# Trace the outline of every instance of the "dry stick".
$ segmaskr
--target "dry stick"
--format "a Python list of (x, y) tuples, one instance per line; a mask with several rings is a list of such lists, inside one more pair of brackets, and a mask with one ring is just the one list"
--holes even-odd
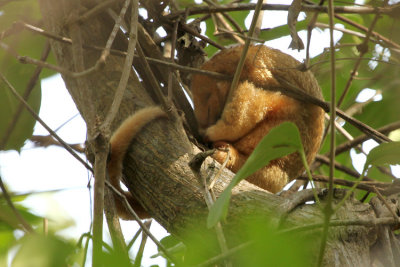
[(101, 266), (102, 251), (103, 245), (103, 225), (104, 203), (104, 183), (106, 180), (106, 175), (105, 171), (107, 166), (108, 150), (107, 139), (106, 141), (103, 135), (99, 135), (93, 142), (95, 151), (94, 174), (95, 179), (94, 182), (94, 189), (93, 196), (94, 194), (93, 217), (93, 230), (92, 228), (93, 238), (92, 263), (94, 267)]
[[(95, 152), (95, 163), (94, 174), (95, 178), (94, 185), (93, 231), (93, 266), (100, 266), (102, 250), (103, 223), (104, 205), (104, 193), (106, 177), (106, 171), (108, 152), (108, 145), (110, 133), (110, 125), (115, 116), (116, 112), (118, 111), (121, 100), (120, 94), (125, 88), (126, 84), (125, 80), (129, 79), (129, 70), (127, 74), (124, 67), (118, 88), (109, 112), (102, 125), (100, 125), (99, 130), (93, 141)], [(101, 55), (93, 67), (83, 71), (83, 66), (77, 70), (81, 75), (86, 75), (96, 70), (105, 64), (107, 58), (110, 52), (110, 49), (120, 27), (122, 19), (128, 7), (130, 0), (126, 0), (115, 23), (112, 31), (106, 43), (106, 46)], [(130, 56), (129, 52), (125, 60), (127, 61)], [(79, 29), (77, 23), (71, 23), (74, 25)], [(112, 234), (115, 229), (111, 229), (110, 232)], [(112, 223), (107, 225), (112, 228)], [(72, 44), (74, 47), (74, 42)], [(77, 80), (79, 83), (79, 78)]]
[(81, 163), (89, 170), (93, 172), (92, 168), (81, 158), (77, 155), (75, 151), (64, 141), (40, 118), (24, 99), (20, 96), (16, 90), (4, 76), (0, 71), (0, 78), (5, 82), (7, 86), (15, 97), (20, 101), (29, 112), (56, 140), (61, 143), (64, 148), (74, 157)]
[[(360, 226), (375, 227), (378, 225), (387, 225), (391, 226), (399, 224), (397, 223), (399, 222), (392, 217), (383, 217), (385, 218), (380, 218), (364, 220), (363, 219), (347, 220), (334, 220), (329, 222), (329, 226), (335, 227), (346, 226)], [(316, 223), (314, 224), (309, 224), (307, 225), (294, 227), (289, 229), (282, 230), (278, 233), (281, 234), (289, 234), (298, 233), (302, 231), (312, 231), (316, 229), (316, 228), (320, 228), (324, 226), (324, 224), (322, 223)]]
[[(217, 150), (216, 149), (208, 150), (197, 154), (189, 161), (189, 166), (196, 178), (199, 184), (205, 188), (202, 190), (203, 196), (208, 209), (209, 211), (215, 201), (215, 196), (213, 195), (212, 188), (207, 183), (210, 177), (201, 174), (200, 169), (205, 159), (213, 154)], [(225, 237), (223, 231), (221, 222), (218, 222), (214, 228), (219, 245), (222, 253), (225, 253), (228, 249)], [(221, 166), (217, 174), (218, 176), (220, 172), (226, 166)], [(225, 265), (231, 265), (228, 261)], [(228, 161), (229, 157), (229, 151), (228, 156), (226, 162)], [(210, 176), (213, 174), (211, 172)]]
[[(319, 12), (314, 12), (312, 17), (308, 25), (307, 26), (307, 36), (306, 53), (306, 57), (305, 64), (308, 68), (310, 58), (309, 51), (310, 46), (311, 42), (312, 31), (315, 26), (316, 26), (316, 22), (319, 14)], [(317, 5), (322, 6), (325, 1), (326, 0), (320, 0), (319, 4)]]
[(109, 181), (106, 181), (106, 186), (108, 186), (113, 192), (115, 194), (121, 199), (130, 214), (136, 221), (139, 225), (141, 229), (145, 232), (156, 245), (165, 255), (171, 262), (176, 263), (178, 262), (173, 255), (172, 256), (169, 252), (156, 238), (149, 230), (136, 213), (132, 208), (129, 203), (128, 199), (126, 198), (124, 194), (123, 194), (113, 186), (111, 184)]
[(225, 49), (225, 47), (221, 45), (220, 45), (214, 41), (207, 37), (197, 32), (190, 27), (185, 24), (182, 23), (181, 25), (182, 29), (194, 36), (195, 36), (208, 43), (211, 45), (212, 45), (221, 50)]
[[(340, 107), (344, 100), (344, 99), (348, 92), (353, 81), (355, 76), (357, 76), (358, 70), (361, 64), (362, 59), (364, 56), (368, 51), (368, 43), (372, 33), (372, 31), (376, 24), (380, 16), (376, 15), (375, 15), (374, 19), (371, 24), (364, 40), (362, 44), (360, 44), (360, 48), (359, 50), (360, 54), (358, 59), (355, 64), (352, 72), (340, 97), (338, 101), (337, 106)], [(384, 5), (386, 5), (388, 1), (385, 1)], [(333, 47), (330, 48), (333, 49)]]
[[(135, 260), (133, 266), (134, 267), (140, 267), (143, 256), (144, 249), (147, 241), (148, 235), (147, 237), (146, 233), (142, 232), (142, 239), (140, 244), (139, 249), (135, 256)], [(152, 221), (150, 220), (148, 221), (146, 221), (145, 224), (148, 229), (150, 228)]]
[(107, 1), (101, 2), (83, 14), (73, 22), (82, 23), (95, 16), (96, 16), (102, 12), (106, 9), (119, 2), (123, 0), (109, 0)]
[(151, 85), (153, 90), (156, 95), (158, 101), (164, 109), (166, 111), (170, 110), (169, 109), (169, 105), (167, 101), (155, 76), (148, 63), (146, 59), (143, 51), (141, 47), (140, 43), (138, 43), (136, 49), (139, 56), (139, 59), (142, 65), (149, 82)]
[[(264, 11), (262, 10), (260, 10), (260, 12), (257, 17), (255, 24), (254, 32), (250, 35), (248, 35), (254, 38), (258, 38), (260, 34), (261, 30), (262, 23), (263, 21)], [(262, 3), (262, 4), (266, 4), (267, 2), (267, 0), (263, 0)], [(257, 9), (257, 6), (256, 7)]]
[[(231, 38), (235, 39), (238, 43), (243, 44), (244, 44), (244, 42), (240, 37), (236, 35), (231, 33), (232, 31), (232, 27), (228, 24), (224, 18), (225, 18), (233, 24), (236, 29), (240, 32), (242, 32), (239, 25), (226, 13), (224, 12), (220, 12), (222, 13), (217, 13), (215, 14), (215, 18), (221, 23), (222, 23), (225, 28), (226, 29), (230, 31), (226, 31), (233, 37)], [(217, 6), (217, 5), (214, 1), (210, 0), (204, 0), (207, 4), (213, 6)], [(218, 22), (214, 23), (217, 27), (217, 32), (221, 30), (219, 29), (218, 28)], [(216, 35), (219, 33), (215, 34)]]
[[(51, 145), (62, 147), (63, 147), (62, 144), (61, 144), (50, 135), (33, 135), (28, 139), (34, 143), (36, 147), (43, 147), (45, 148)], [(69, 144), (69, 146), (77, 152), (80, 153), (85, 153), (85, 150), (81, 143), (76, 143), (74, 144)]]
[(123, 98), (124, 93), (129, 79), (130, 74), (132, 71), (132, 66), (134, 54), (135, 49), (137, 41), (137, 34), (138, 12), (138, 4), (137, 0), (132, 0), (132, 6), (131, 23), (130, 27), (128, 48), (121, 77), (117, 88), (115, 94), (111, 107), (100, 129), (103, 130), (109, 131), (111, 123), (112, 123), (118, 111)]
[[(12, 119), (7, 128), (4, 135), (0, 141), (0, 150), (4, 150), (6, 144), (19, 119), (21, 114), (24, 107), (22, 103), (19, 103), (19, 104), (14, 114)], [(34, 71), (28, 83), (24, 92), (23, 97), (24, 100), (28, 100), (29, 97), (36, 84), (40, 74), (42, 70), (42, 66), (37, 66)], [(47, 58), (49, 54), (50, 50), (50, 45), (48, 41), (47, 41), (43, 49), (42, 54), (40, 60), (44, 62)]]
[(333, 0), (328, 0), (328, 11), (330, 30), (330, 49), (331, 71), (331, 95), (330, 118), (331, 116), (330, 125), (331, 129), (330, 144), (330, 155), (329, 174), (328, 191), (327, 202), (324, 211), (324, 219), (323, 230), (322, 234), (317, 266), (321, 266), (323, 261), (327, 240), (328, 235), (329, 223), (333, 214), (333, 209), (332, 205), (333, 199), (333, 180), (334, 174), (335, 144), (336, 140), (335, 131), (336, 105), (336, 83), (335, 56), (334, 41), (333, 37), (334, 29), (333, 30), (334, 24), (333, 18), (334, 18)]
[[(322, 108), (326, 112), (330, 112), (331, 109), (328, 102), (323, 101), (313, 96), (309, 95), (302, 90), (287, 81), (279, 76), (273, 77), (278, 80), (282, 87), (274, 88), (268, 88), (268, 90), (276, 90), (281, 92), (291, 97), (300, 101), (307, 102), (318, 106)], [(364, 133), (368, 135), (373, 139), (379, 143), (386, 142), (391, 142), (391, 140), (386, 136), (367, 125), (348, 115), (344, 112), (337, 108), (336, 109), (336, 114), (343, 119), (357, 128)]]
[[(383, 190), (392, 185), (392, 183), (387, 183), (371, 181), (363, 181), (358, 184), (357, 184), (356, 188), (367, 191), (372, 192), (376, 192), (373, 190)], [(339, 185), (350, 187), (354, 186), (356, 183), (355, 181), (351, 181), (337, 178), (334, 178), (333, 181), (334, 184)], [(329, 181), (329, 177), (324, 175), (313, 175), (313, 181), (315, 182), (319, 182), (326, 183)], [(303, 175), (296, 178), (299, 180), (307, 181), (309, 180), (308, 176)], [(374, 187), (379, 185), (379, 188)]]
[(140, 227), (137, 232), (136, 232), (134, 236), (128, 244), (127, 247), (128, 251), (130, 250), (134, 243), (137, 239), (139, 236), (143, 231)]
[[(236, 35), (244, 39), (248, 39), (254, 42), (261, 43), (265, 43), (265, 40), (264, 40), (257, 38), (252, 37), (239, 33), (231, 31), (223, 30), (225, 29), (220, 29), (221, 32), (227, 33), (231, 34)], [(232, 78), (233, 77), (229, 78), (232, 79)]]
[[(365, 32), (367, 32), (370, 30), (369, 28), (355, 22), (343, 16), (336, 14), (335, 13), (335, 17), (340, 20), (349, 24), (352, 26), (357, 28)], [(400, 49), (400, 45), (382, 35), (374, 31), (371, 31), (371, 35), (377, 39), (379, 40), (379, 39), (388, 44), (398, 49)]]
[[(130, 0), (126, 0), (123, 7), (122, 8), (119, 15), (116, 19), (113, 29), (107, 41), (106, 46), (102, 51), (101, 55), (97, 61), (93, 66), (86, 69), (82, 68), (80, 68), (81, 70), (73, 73), (73, 78), (77, 78), (91, 74), (93, 72), (102, 68), (105, 63), (107, 58), (110, 53), (111, 47), (119, 30), (120, 30), (122, 19), (123, 15), (124, 16), (129, 5)], [(73, 30), (71, 34), (73, 36), (78, 34), (75, 32), (80, 32), (77, 22), (78, 18), (74, 18), (70, 21), (75, 21), (74, 23), (70, 23), (70, 25), (74, 25), (75, 30)], [(78, 46), (81, 50), (83, 48), (83, 44)], [(72, 44), (74, 47), (74, 42)], [(82, 58), (83, 60), (83, 55)]]
[[(247, 4), (235, 3), (236, 4), (222, 5), (216, 7), (208, 6), (203, 6), (191, 7), (187, 15), (205, 14), (226, 12), (233, 11), (241, 11), (254, 10), (256, 5), (252, 3)], [(335, 13), (358, 14), (389, 14), (395, 9), (390, 7), (384, 8), (366, 7), (344, 6), (335, 6), (334, 9)], [(302, 5), (302, 11), (307, 12), (319, 12), (328, 13), (328, 9), (326, 6), (308, 5)], [(264, 4), (261, 9), (263, 10), (284, 11), (288, 11), (290, 5), (274, 4)], [(187, 11), (181, 10), (165, 16), (165, 19), (174, 19), (184, 14)]]
[(110, 50), (113, 43), (117, 34), (120, 29), (122, 20), (126, 12), (129, 5), (130, 0), (125, 0), (124, 4), (120, 11), (120, 13), (118, 17), (115, 22), (113, 29), (106, 43), (105, 49), (103, 51), (98, 62), (98, 63), (103, 62), (104, 64), (107, 58), (110, 53)]
[[(362, 143), (370, 138), (370, 136), (365, 134), (360, 136), (359, 136), (350, 141), (348, 141), (337, 146), (335, 151), (336, 155), (337, 155), (346, 151)], [(390, 132), (400, 128), (400, 121), (397, 121), (377, 129), (377, 131), (383, 134), (386, 134)]]
[(374, 185), (373, 188), (373, 192), (377, 194), (378, 198), (383, 202), (385, 206), (391, 214), (395, 220), (397, 220), (399, 223), (399, 217), (386, 200), (382, 195), (377, 189)]
[[(195, 68), (184, 66), (174, 63), (153, 58), (145, 57), (148, 62), (152, 64), (159, 64), (167, 66), (181, 71), (188, 72), (196, 73), (213, 77), (227, 80), (233, 78), (230, 76), (215, 72), (202, 70)], [(47, 37), (68, 44), (72, 44), (71, 39), (53, 34), (35, 26), (26, 23), (20, 22), (16, 23), (20, 24), (28, 30), (33, 32)], [(112, 49), (110, 49), (110, 53), (117, 56), (126, 57), (127, 53), (123, 51)], [(83, 47), (87, 49), (90, 49), (98, 51), (102, 51), (106, 48), (97, 46), (87, 45), (84, 44)], [(62, 73), (66, 75), (73, 76), (74, 74), (68, 71), (63, 70), (56, 66), (53, 67), (58, 69), (55, 71)], [(134, 56), (137, 58), (140, 56), (136, 55)]]
[(388, 137), (377, 131), (371, 127), (365, 124), (350, 116), (349, 116), (344, 112), (339, 109), (337, 109), (337, 115), (351, 124), (357, 128), (361, 131), (369, 135), (373, 139), (379, 143), (386, 142), (392, 142), (392, 140), (388, 138)]
[(228, 250), (227, 252), (214, 257), (209, 259), (201, 264), (195, 265), (195, 267), (202, 267), (217, 266), (217, 262), (218, 263), (233, 255), (237, 254), (238, 252), (249, 247), (249, 246), (254, 243), (251, 241), (247, 241), (249, 242), (244, 243), (233, 248)]
[(244, 34), (244, 30), (241, 27), (228, 13), (222, 12), (222, 14), (232, 25), (236, 30), (239, 33)]
[[(355, 178), (359, 178), (360, 176), (360, 174), (356, 171), (336, 161), (334, 161), (333, 160), (335, 169), (336, 169), (351, 176)], [(329, 157), (327, 156), (321, 155), (317, 155), (315, 159), (320, 163), (326, 164), (328, 167), (331, 161)], [(363, 180), (371, 181), (375, 181), (374, 179), (367, 177), (369, 176), (365, 176), (364, 175)]]
[(0, 40), (2, 40), (9, 37), (20, 33), (23, 29), (19, 23), (17, 22), (13, 22), (13, 24), (8, 28), (1, 32), (0, 33)]
[[(251, 40), (250, 39), (246, 39), (239, 62), (237, 67), (227, 96), (225, 102), (225, 106), (229, 103), (230, 103), (239, 83), (240, 75), (244, 66), (244, 62), (245, 62), (248, 49), (250, 45)], [(257, 0), (257, 4), (255, 8), (254, 14), (248, 34), (248, 36), (253, 36), (254, 32), (257, 22), (258, 17), (260, 13), (263, 0)]]
[(33, 233), (35, 232), (31, 225), (25, 220), (16, 208), (11, 200), (11, 198), (3, 183), (2, 178), (0, 175), (0, 187), (3, 193), (3, 197), (4, 197), (8, 205), (21, 225), (22, 230), (28, 233)]
[[(210, 191), (212, 190), (207, 183), (207, 178), (205, 175), (201, 175), (200, 170), (202, 164), (206, 158), (214, 153), (216, 149), (210, 150), (203, 152), (199, 153), (188, 163), (199, 184), (203, 186), (203, 190), (202, 191), (206, 205), (209, 211), (210, 210), (215, 200), (211, 192)], [(218, 222), (214, 227), (217, 239), (222, 253), (227, 253), (228, 249), (221, 222)], [(231, 266), (231, 262), (226, 262), (226, 266)], [(223, 168), (222, 166), (220, 170)]]
[[(219, 222), (214, 227), (219, 245), (220, 245), (221, 251), (222, 253), (226, 253), (228, 250), (228, 248), (225, 236), (223, 231), (222, 224), (223, 223)], [(204, 175), (200, 178), (202, 178), (204, 189), (204, 195), (205, 201), (209, 210), (210, 210), (215, 201), (212, 194), (211, 193), (205, 177)], [(228, 261), (224, 264), (227, 266), (232, 266), (231, 262)]]
[(46, 62), (41, 61), (24, 56), (19, 56), (14, 49), (9, 46), (6, 44), (0, 41), (0, 47), (16, 58), (20, 63), (25, 64), (31, 64), (39, 66), (45, 68), (53, 70), (62, 74), (74, 77), (74, 73), (65, 69), (59, 67), (55, 65), (50, 64)]
[[(85, 245), (83, 251), (83, 257), (81, 266), (86, 266), (86, 261), (88, 253), (89, 247), (90, 237), (89, 239), (90, 235), (90, 228), (88, 233), (86, 233), (87, 235)], [(84, 236), (83, 234), (81, 238), (85, 237)], [(90, 227), (91, 229), (91, 226)]]
[[(104, 121), (100, 127), (100, 132), (107, 136), (107, 141), (110, 134), (110, 130), (111, 124), (114, 120), (116, 116), (123, 98), (124, 93), (127, 85), (132, 68), (133, 57), (137, 40), (138, 7), (138, 3), (136, 0), (132, 0), (131, 17), (131, 22), (129, 36), (129, 40), (127, 54), (125, 58), (124, 64), (120, 80), (114, 96), (113, 101), (110, 108)], [(120, 240), (123, 235), (118, 222), (116, 226), (112, 223), (108, 223), (110, 234), (116, 233), (115, 234), (116, 239)], [(124, 7), (125, 11), (120, 13), (119, 22), (117, 19), (116, 26), (122, 19), (122, 17), (126, 10), (129, 3), (127, 0)], [(101, 60), (105, 60), (109, 53), (109, 49), (108, 47), (102, 55)], [(113, 43), (109, 42), (111, 38), (115, 38), (115, 35), (111, 34), (109, 39), (106, 43)], [(103, 193), (104, 191), (104, 181), (102, 181)], [(95, 224), (95, 220), (94, 222), (93, 232), (94, 234)], [(105, 173), (106, 168), (104, 168), (102, 173)], [(120, 242), (124, 245), (126, 243)], [(102, 216), (103, 212), (99, 215)], [(96, 186), (96, 180), (95, 183)]]
[[(180, 21), (178, 20), (176, 20), (172, 31), (171, 42), (171, 46), (170, 61), (172, 62), (174, 61), (176, 45), (177, 34), (178, 28)], [(168, 101), (172, 103), (173, 99), (173, 89), (172, 91), (173, 75), (171, 68), (169, 71), (168, 80), (168, 91), (167, 98), (168, 96)]]
[[(366, 38), (366, 35), (362, 33), (355, 31), (343, 28), (334, 27), (334, 30), (337, 31), (355, 36), (361, 38)], [(317, 22), (315, 25), (316, 27), (321, 28), (329, 28), (329, 25), (324, 23)], [(382, 44), (384, 47), (383, 42), (382, 42), (378, 39), (372, 39), (371, 37), (370, 41), (373, 41), (371, 42)], [(354, 44), (354, 46), (360, 45), (358, 44)], [(336, 47), (338, 47), (337, 45)]]

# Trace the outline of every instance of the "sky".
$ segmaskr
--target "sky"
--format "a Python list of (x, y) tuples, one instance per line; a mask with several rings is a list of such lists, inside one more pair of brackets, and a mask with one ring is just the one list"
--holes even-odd
[[(91, 219), (90, 215), (91, 211), (92, 196), (87, 187), (88, 182), (93, 178), (81, 164), (62, 148), (53, 146), (46, 148), (36, 148), (28, 141), (19, 155), (17, 151), (0, 152), (0, 171), (4, 181), (12, 192), (16, 193), (37, 192), (60, 189), (60, 192), (49, 194), (35, 194), (22, 203), (30, 208), (37, 214), (49, 218), (49, 227), (58, 225), (60, 221), (70, 221), (73, 225), (58, 233), (66, 237), (78, 239), (81, 235), (89, 230)], [(83, 143), (86, 138), (86, 127), (81, 117), (77, 116), (78, 112), (59, 74), (42, 81), (42, 102), (39, 115), (52, 129), (56, 129), (61, 125), (70, 120), (67, 124), (56, 132), (68, 143)], [(318, 31), (313, 32), (313, 39), (311, 43), (317, 46), (311, 48), (312, 56), (321, 53), (323, 48), (329, 46), (329, 38), (328, 31)], [(281, 38), (267, 43), (267, 45), (277, 48), (292, 55), (301, 61), (305, 58), (305, 51), (298, 52), (287, 49), (291, 38)], [(286, 12), (265, 12), (263, 27), (271, 27), (286, 24)], [(157, 253), (157, 249), (151, 240), (148, 239), (143, 260), (143, 266), (148, 266), (152, 264), (158, 264), (165, 267), (165, 262), (162, 258), (150, 259), (150, 256)], [(131, 239), (138, 229), (137, 223), (133, 221), (122, 221), (123, 232), (127, 240)], [(168, 233), (154, 221), (150, 230), (160, 239)], [(48, 133), (41, 125), (37, 124), (34, 131), (34, 135), (47, 135)], [(301, 39), (306, 40), (306, 32), (299, 32)], [(137, 251), (138, 244), (131, 250)], [(336, 33), (336, 39), (340, 37), (340, 33)], [(245, 22), (250, 25), (250, 18)], [(367, 150), (375, 145), (372, 143)], [(362, 157), (358, 160), (363, 161)]]

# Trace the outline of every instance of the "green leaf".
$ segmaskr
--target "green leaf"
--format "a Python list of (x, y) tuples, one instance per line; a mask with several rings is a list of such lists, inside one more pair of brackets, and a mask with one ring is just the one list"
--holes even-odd
[(288, 122), (284, 122), (270, 131), (259, 143), (247, 160), (243, 166), (237, 173), (230, 183), (211, 208), (207, 220), (207, 226), (210, 228), (216, 225), (222, 219), (226, 218), (228, 210), (228, 207), (232, 189), (241, 181), (256, 172), (256, 171), (269, 164), (270, 161), (284, 156), (297, 151), (302, 151), (303, 149), (299, 132), (295, 124)]
[(228, 210), (228, 206), (231, 194), (231, 191), (234, 186), (232, 186), (232, 185), (233, 180), (228, 186), (222, 193), (217, 200), (210, 209), (207, 219), (207, 227), (210, 228), (214, 227), (218, 222), (226, 218)]
[[(16, 59), (3, 49), (0, 49), (0, 71), (15, 88), (20, 95), (24, 96), (28, 84), (36, 68), (35, 65), (19, 63)], [(14, 22), (21, 20), (34, 23), (41, 18), (38, 1), (21, 0), (8, 3), (1, 7), (0, 24), (0, 32), (6, 31), (11, 28)], [(40, 59), (46, 42), (46, 38), (37, 34), (32, 33), (24, 29), (9, 36), (5, 36), (1, 41), (11, 48), (21, 56), (27, 56), (36, 59)], [(32, 135), (34, 126), (36, 122), (30, 114), (24, 108), (6, 143), (5, 150), (20, 150), (26, 140)], [(20, 104), (11, 93), (3, 81), (0, 81), (0, 141), (3, 139), (13, 120)], [(43, 69), (33, 88), (28, 98), (28, 102), (35, 112), (39, 112), (41, 97), (40, 79), (54, 74), (54, 71)], [(54, 57), (50, 57), (47, 62), (54, 64), (55, 60)]]
[[(280, 38), (285, 36), (289, 36), (290, 32), (289, 28), (287, 24), (283, 25), (264, 30), (262, 30), (260, 34), (259, 39), (264, 40), (268, 40), (268, 41)], [(307, 20), (303, 20), (296, 23), (296, 29), (297, 31), (306, 30), (307, 28), (308, 22)]]
[(18, 267), (27, 266), (41, 266), (45, 267), (60, 266), (68, 266), (68, 258), (73, 254), (74, 250), (74, 246), (57, 237), (51, 235), (47, 236), (37, 234), (35, 235), (25, 235), (20, 241), (20, 246), (13, 260), (12, 266)]
[(368, 155), (367, 154), (367, 159), (364, 167), (364, 171), (368, 166), (372, 165), (376, 165), (375, 166), (388, 164), (393, 165), (400, 164), (400, 142), (392, 142), (390, 143), (383, 143), (376, 147), (372, 149)]

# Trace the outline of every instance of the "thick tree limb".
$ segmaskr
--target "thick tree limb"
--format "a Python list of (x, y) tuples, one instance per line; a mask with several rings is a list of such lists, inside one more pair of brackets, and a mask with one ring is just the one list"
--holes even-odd
[[(177, 120), (160, 119), (149, 124), (132, 143), (132, 147), (124, 162), (125, 182), (131, 193), (135, 195), (147, 211), (163, 226), (170, 232), (183, 239), (196, 238), (201, 242), (208, 236), (215, 240), (213, 231), (206, 228), (206, 218), (208, 211), (203, 195), (203, 189), (188, 163), (199, 150), (190, 143), (182, 126)], [(313, 223), (322, 223), (321, 212), (316, 205), (303, 205), (302, 200), (308, 198), (294, 196), (287, 198), (271, 194), (244, 181), (234, 188), (227, 220), (223, 227), (230, 249), (246, 240), (246, 234), (238, 229), (247, 222), (257, 217), (276, 225), (280, 222), (283, 228), (302, 226)], [(122, 72), (123, 58), (110, 55), (104, 67), (80, 78), (80, 85), (84, 84), (83, 88), (78, 85), (75, 78), (68, 76), (63, 76), (66, 85), (88, 127), (88, 139), (95, 137), (97, 132), (97, 125), (103, 121), (109, 109)], [(382, 246), (378, 245), (396, 242), (388, 238), (392, 233), (389, 225), (372, 226), (360, 225), (346, 226), (331, 227), (324, 260), (324, 266), (370, 266), (375, 259), (370, 255), (371, 247), (378, 252), (374, 254), (379, 256)], [(138, 109), (154, 104), (136, 75), (132, 72), (117, 116), (111, 127), (115, 129), (123, 119)], [(85, 45), (104, 46), (114, 23), (102, 13), (97, 17), (89, 18), (80, 25), (82, 40)], [(333, 217), (334, 221), (341, 220), (346, 221), (358, 219), (367, 221), (387, 217), (386, 213), (377, 211), (385, 211), (386, 207), (375, 205), (375, 210), (368, 204), (349, 199), (345, 204)], [(63, 1), (40, 0), (45, 27), (47, 31), (60, 36), (68, 36), (65, 25), (65, 19), (70, 10), (66, 10), (66, 5), (62, 5)], [(70, 45), (52, 39), (51, 46), (60, 67), (73, 71), (72, 52)], [(217, 196), (224, 190), (233, 175), (229, 170), (223, 170), (213, 188)], [(84, 51), (84, 66), (93, 66), (100, 56), (99, 51)], [(200, 175), (212, 172), (217, 173), (219, 164), (215, 169), (207, 168), (213, 160), (207, 158), (200, 170)], [(127, 47), (123, 35), (119, 34), (114, 43), (115, 48), (126, 51)], [(94, 95), (94, 99), (83, 98), (80, 90), (90, 90), (89, 95)], [(219, 249), (215, 244), (207, 244), (211, 251), (217, 254)], [(342, 197), (341, 191), (335, 191), (334, 202)], [(139, 37), (138, 42), (146, 50), (146, 43)], [(397, 197), (392, 201), (387, 201), (398, 207)], [(289, 209), (293, 211), (281, 221), (282, 217)], [(96, 112), (92, 113), (88, 106), (92, 107)], [(314, 230), (320, 233), (322, 229), (318, 228)], [(324, 201), (324, 191), (320, 197)]]

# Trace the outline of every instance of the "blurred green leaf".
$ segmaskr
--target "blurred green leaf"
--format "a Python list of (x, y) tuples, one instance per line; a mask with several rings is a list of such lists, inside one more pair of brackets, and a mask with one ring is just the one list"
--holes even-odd
[(24, 267), (28, 266), (37, 267), (51, 267), (68, 266), (68, 258), (73, 254), (74, 250), (74, 246), (59, 238), (51, 235), (47, 236), (37, 234), (32, 235), (26, 235), (18, 241), (19, 247), (14, 258), (12, 262), (12, 267)]
[(392, 142), (388, 143), (383, 143), (376, 147), (371, 150), (367, 156), (367, 160), (366, 161), (365, 166), (373, 165), (377, 166), (384, 165), (393, 165), (400, 164), (400, 142)]
[(245, 230), (252, 242), (247, 248), (234, 255), (235, 266), (291, 266), (302, 267), (313, 266), (315, 263), (317, 253), (316, 252), (319, 245), (319, 240), (318, 231), (306, 235), (301, 233), (299, 234), (293, 233), (289, 235), (281, 235), (277, 234), (277, 230), (275, 226), (270, 225), (263, 220), (257, 221), (249, 221), (249, 222)]
[[(205, 34), (207, 37), (221, 45), (226, 46), (233, 44), (235, 44), (235, 41), (226, 38), (220, 37), (214, 35), (215, 31), (215, 24), (213, 19), (211, 18), (210, 18), (205, 21), (206, 23), (206, 30)], [(241, 11), (239, 12), (226, 12), (241, 28), (242, 29), (246, 32), (247, 30), (245, 26), (245, 21), (248, 16), (250, 13), (250, 11)], [(216, 53), (219, 49), (211, 45), (209, 45), (204, 49), (208, 56), (209, 57), (210, 57)], [(225, 0), (220, 3), (223, 4), (227, 4), (231, 2), (232, 1), (230, 1)], [(248, 0), (244, 0), (246, 1), (242, 1), (242, 3), (247, 3), (251, 2)], [(233, 26), (231, 27), (235, 30)]]
[(0, 255), (9, 253), (8, 252), (9, 248), (11, 248), (13, 244), (15, 244), (16, 239), (12, 230), (0, 230)]
[(276, 159), (294, 152), (303, 150), (300, 135), (296, 125), (290, 122), (284, 122), (271, 130), (258, 144), (241, 169), (236, 174), (230, 183), (211, 208), (207, 220), (207, 226), (211, 227), (215, 226), (217, 222), (225, 218), (228, 211), (228, 207), (232, 189), (241, 181), (249, 176), (264, 166), (268, 165), (271, 160)]
[[(28, 82), (35, 70), (36, 66), (28, 64), (22, 64), (4, 50), (0, 49), (0, 71), (15, 88), (20, 95), (24, 95)], [(37, 1), (29, 1), (22, 0), (20, 1), (13, 1), (2, 7), (2, 13), (0, 16), (0, 32), (12, 27), (13, 23), (20, 20), (30, 23), (34, 23), (39, 20), (41, 16)], [(13, 33), (13, 34), (2, 39), (2, 42), (14, 50), (21, 56), (28, 56), (36, 59), (40, 59), (46, 40), (45, 38), (22, 29)], [(24, 109), (23, 110), (18, 121), (6, 144), (5, 150), (20, 150), (24, 143), (32, 134), (35, 121), (31, 115)], [(0, 83), (0, 141), (4, 137), (5, 133), (14, 117), (17, 109), (20, 104), (10, 92), (2, 80)], [(36, 83), (29, 97), (28, 102), (35, 112), (39, 112), (41, 98), (40, 77)], [(56, 72), (44, 69), (40, 76), (41, 78), (46, 77)], [(53, 63), (56, 61), (51, 56), (47, 62)]]
[[(286, 24), (279, 26), (268, 29), (262, 30), (260, 34), (260, 39), (268, 41), (280, 38), (285, 36), (289, 36), (290, 32), (289, 28), (287, 24)], [(306, 30), (307, 28), (308, 22), (307, 20), (304, 20), (297, 22), (296, 27), (297, 31)]]
[[(20, 224), (15, 215), (15, 214), (9, 206), (3, 197), (0, 194), (0, 231), (3, 230), (13, 230), (20, 229)], [(42, 219), (41, 217), (35, 215), (29, 211), (29, 209), (13, 201), (14, 206), (24, 219), (31, 225), (36, 225), (40, 223), (41, 223)]]
[[(160, 240), (161, 244), (167, 249), (170, 254), (174, 256), (175, 259), (179, 259), (183, 262), (186, 251), (186, 247), (184, 243), (173, 235), (168, 235)], [(151, 258), (155, 258), (159, 256), (165, 257), (167, 261), (168, 260), (163, 252), (158, 248), (158, 253), (154, 255), (151, 256)]]

